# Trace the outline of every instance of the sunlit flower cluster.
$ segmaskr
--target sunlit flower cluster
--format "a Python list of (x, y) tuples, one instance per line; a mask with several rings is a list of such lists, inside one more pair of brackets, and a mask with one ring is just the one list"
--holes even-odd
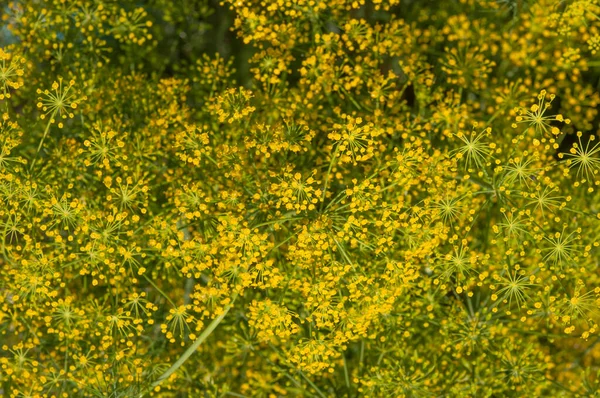
[(596, 0), (471, 0), (449, 1), (395, 0), (267, 1), (149, 0), (126, 2), (94, 0), (15, 0), (0, 6), (0, 396), (15, 397), (539, 397), (597, 396), (600, 386), (600, 126), (600, 2)]

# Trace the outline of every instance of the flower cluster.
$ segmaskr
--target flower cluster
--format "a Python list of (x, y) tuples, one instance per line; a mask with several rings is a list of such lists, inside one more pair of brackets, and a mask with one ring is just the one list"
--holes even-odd
[(203, 0), (118, 2), (97, 0), (16, 0), (1, 4), (0, 66), (0, 395), (10, 397), (225, 397), (271, 397), (594, 396), (600, 388), (600, 95), (596, 90), (600, 74), (600, 4), (598, 0), (461, 1), (373, 0), (289, 1), (225, 0), (220, 3)]

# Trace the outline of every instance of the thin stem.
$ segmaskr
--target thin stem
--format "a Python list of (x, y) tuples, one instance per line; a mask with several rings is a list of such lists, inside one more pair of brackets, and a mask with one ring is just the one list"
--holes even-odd
[(174, 307), (172, 308), (177, 308), (177, 307), (173, 301), (153, 282), (146, 274), (143, 274), (143, 276), (160, 294)]
[(184, 305), (188, 305), (191, 301), (191, 300), (190, 296), (195, 285), (195, 279), (193, 278), (188, 278), (185, 283), (184, 292), (184, 297), (183, 299)]
[(321, 201), (321, 211), (323, 206), (328, 186), (330, 175), (332, 169), (339, 150), (339, 146), (336, 146), (336, 148), (332, 156), (326, 176)]
[(290, 236), (281, 242), (280, 242), (275, 246), (269, 250), (269, 254), (270, 253), (276, 250), (283, 245), (293, 238), (296, 235), (290, 235)]
[[(198, 348), (212, 333), (225, 317), (233, 305), (233, 301), (231, 305), (226, 306), (222, 314), (215, 318), (195, 341), (170, 368), (161, 375), (157, 380), (153, 382), (150, 389), (152, 390), (161, 384), (165, 380), (167, 379), (181, 367)], [(143, 392), (140, 396), (141, 398), (144, 394)]]
[(350, 266), (354, 267), (354, 265), (345, 250), (335, 237), (332, 234), (332, 237), (336, 244), (340, 252), (344, 258)]
[(39, 144), (37, 149), (36, 154), (35, 154), (30, 167), (30, 172), (32, 171), (36, 161), (38, 155), (41, 150), (44, 141), (50, 129), (50, 127), (54, 118), (56, 114), (56, 110), (55, 110), (50, 117), (47, 124), (41, 140)]
[(359, 359), (359, 365), (361, 368), (363, 363), (364, 357), (364, 353), (365, 345), (364, 340), (361, 340), (360, 354)]
[(326, 397), (316, 385), (300, 370), (297, 370), (301, 376), (301, 377), (305, 379), (305, 380), (316, 392), (321, 398), (326, 398)]
[(292, 218), (287, 218), (274, 220), (268, 221), (254, 226), (251, 228), (258, 228), (275, 224), (279, 223), (283, 223), (289, 221), (293, 221), (302, 219), (304, 217), (290, 217)]
[(302, 385), (296, 380), (287, 372), (283, 371), (284, 375), (291, 381), (300, 389), (302, 389)]
[(6, 264), (10, 263), (6, 248), (6, 233), (8, 230), (8, 221), (5, 225), (4, 232), (3, 230), (2, 237), (1, 245), (2, 253)]
[(225, 395), (227, 395), (235, 397), (243, 398), (247, 398), (247, 396), (240, 394), (232, 392), (225, 392)]
[(202, 154), (215, 165), (218, 167), (218, 162), (217, 164), (216, 160), (206, 153)]
[(49, 119), (48, 124), (47, 124), (42, 138), (39, 144), (37, 149), (36, 154), (39, 153), (42, 147), (44, 141), (48, 133), (53, 120), (56, 114), (56, 110), (55, 110)]
[(351, 388), (350, 384), (349, 373), (347, 365), (347, 361), (344, 353), (342, 356), (343, 360), (344, 372), (345, 381), (347, 389), (348, 389), (348, 393), (350, 393)]
[(504, 111), (501, 109), (500, 109), (494, 113), (486, 122), (485, 125), (488, 126)]
[[(296, 372), (310, 385), (321, 398), (326, 398), (326, 397), (323, 393), (300, 369), (293, 367)], [(286, 376), (292, 381), (301, 389), (301, 385), (291, 376), (287, 373), (288, 372), (283, 371)], [(279, 355), (283, 356), (281, 352), (276, 347), (269, 343), (270, 348), (274, 351), (278, 353)], [(267, 360), (268, 362), (274, 366), (276, 366), (273, 362), (268, 359)]]

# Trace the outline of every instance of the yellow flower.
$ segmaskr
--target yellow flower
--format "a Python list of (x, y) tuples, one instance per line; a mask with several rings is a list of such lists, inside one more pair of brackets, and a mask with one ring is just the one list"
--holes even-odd
[(74, 87), (76, 82), (72, 79), (67, 84), (63, 84), (63, 79), (61, 78), (53, 83), (50, 90), (37, 90), (39, 96), (37, 106), (41, 111), (40, 119), (50, 118), (49, 123), (53, 124), (58, 121), (58, 127), (61, 128), (64, 126), (63, 122), (65, 119), (74, 117), (74, 111), (86, 97), (81, 95)]
[(16, 90), (23, 86), (24, 83), (22, 77), (24, 73), (23, 67), (26, 60), (23, 57), (15, 56), (0, 49), (0, 86), (2, 90), (0, 93), (0, 100), (11, 97), (10, 89)]

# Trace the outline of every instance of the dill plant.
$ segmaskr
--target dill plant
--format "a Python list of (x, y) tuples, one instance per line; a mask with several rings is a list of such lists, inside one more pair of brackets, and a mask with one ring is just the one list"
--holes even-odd
[(10, 397), (403, 397), (596, 396), (600, 386), (600, 273), (600, 148), (598, 142), (600, 3), (596, 0), (442, 0), (220, 1), (199, 0), (119, 2), (96, 0), (10, 0), (0, 4), (0, 395)]

